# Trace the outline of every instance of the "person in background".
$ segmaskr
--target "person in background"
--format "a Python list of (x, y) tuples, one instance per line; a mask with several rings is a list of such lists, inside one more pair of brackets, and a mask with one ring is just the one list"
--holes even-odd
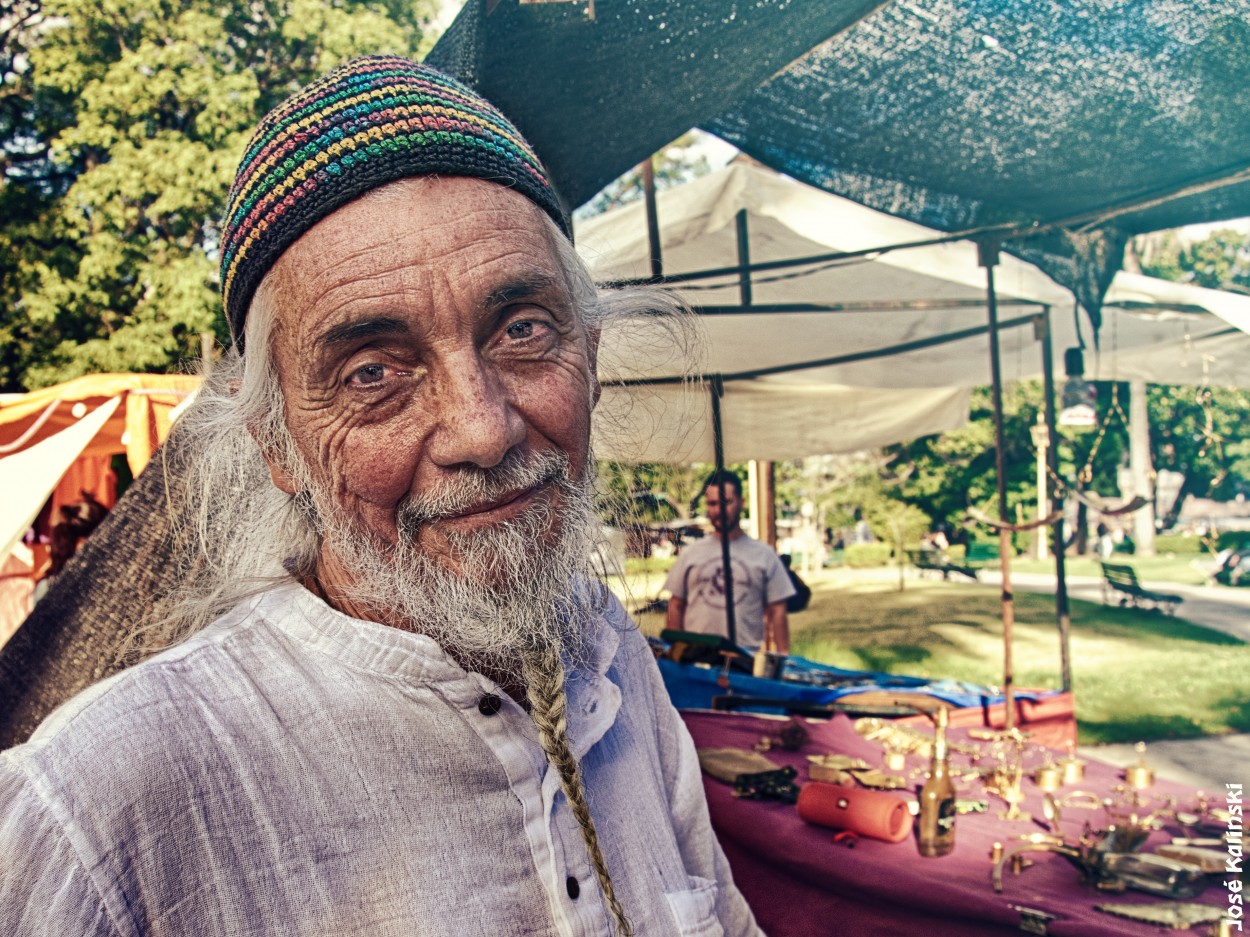
[(711, 473), (701, 488), (707, 515), (717, 534), (690, 544), (682, 551), (664, 583), (670, 595), (666, 616), (667, 629), (728, 636), (724, 566), (720, 532), (729, 532), (737, 645), (752, 653), (762, 649), (779, 655), (789, 655), (787, 600), (796, 593), (786, 570), (773, 548), (747, 535), (739, 526), (743, 504), (741, 479), (735, 472), (726, 471)]

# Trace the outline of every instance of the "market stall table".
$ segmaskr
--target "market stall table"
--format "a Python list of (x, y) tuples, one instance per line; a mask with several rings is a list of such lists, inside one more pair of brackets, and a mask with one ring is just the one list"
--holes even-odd
[[(959, 816), (954, 853), (939, 859), (920, 858), (913, 839), (894, 844), (860, 837), (851, 848), (833, 843), (834, 830), (803, 823), (790, 803), (735, 798), (731, 786), (705, 775), (705, 784), (712, 821), (733, 869), (735, 879), (769, 937), (811, 937), (823, 934), (946, 937), (1017, 934), (1034, 922), (1034, 932), (1066, 937), (1082, 935), (1122, 935), (1140, 937), (1161, 932), (1155, 927), (1094, 910), (1098, 904), (1152, 904), (1164, 900), (1134, 891), (1109, 895), (1081, 882), (1079, 871), (1063, 857), (1049, 853), (1025, 854), (1034, 864), (1018, 876), (1006, 872), (1001, 895), (991, 889), (991, 844), (1001, 842), (1008, 851), (1021, 844), (1016, 835), (1042, 831), (1038, 823), (1000, 820), (1003, 803), (991, 796), (987, 813)], [(776, 763), (796, 767), (800, 783), (807, 779), (808, 754), (846, 754), (880, 767), (882, 747), (858, 735), (851, 720), (839, 715), (828, 722), (808, 722), (811, 739), (799, 752), (771, 749), (766, 755)], [(734, 713), (684, 712), (683, 717), (698, 747), (752, 749), (764, 736), (775, 735), (784, 722), (764, 716)], [(1119, 769), (1091, 762), (1078, 788), (1107, 795), (1122, 781)], [(1100, 825), (1103, 811), (1067, 809), (1060, 823), (1071, 839), (1078, 835), (1083, 820)], [(1024, 810), (1041, 817), (1041, 793), (1026, 781)], [(1215, 876), (1198, 901), (1219, 906), (1226, 895)], [(1192, 797), (1194, 791), (1160, 782), (1145, 794)], [(1165, 832), (1152, 834), (1146, 849), (1169, 840)], [(951, 732), (953, 742), (968, 741), (967, 729)], [(921, 766), (921, 760), (911, 755), (908, 768)], [(959, 796), (980, 797), (971, 790)]]

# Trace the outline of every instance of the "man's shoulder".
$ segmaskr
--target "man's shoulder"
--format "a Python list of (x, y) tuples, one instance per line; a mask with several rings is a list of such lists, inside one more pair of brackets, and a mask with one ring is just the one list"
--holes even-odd
[(734, 543), (745, 553), (779, 563), (780, 559), (775, 549), (767, 543), (756, 539), (745, 533)]
[(187, 739), (196, 720), (188, 720), (188, 711), (202, 702), (227, 693), (221, 676), (239, 654), (228, 646), (233, 638), (257, 620), (250, 600), (184, 641), (92, 685), (61, 705), (43, 721), (26, 744), (16, 747), (5, 755), (34, 764), (72, 764), (82, 759), (125, 763), (145, 760), (151, 753), (167, 761), (179, 739)]
[(679, 562), (683, 557), (690, 561), (697, 561), (706, 559), (714, 555), (719, 557), (721, 548), (719, 537), (713, 534), (688, 542), (678, 557)]

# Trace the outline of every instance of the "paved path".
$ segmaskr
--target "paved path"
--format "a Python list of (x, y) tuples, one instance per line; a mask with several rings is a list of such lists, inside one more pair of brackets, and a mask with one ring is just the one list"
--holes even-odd
[[(1146, 759), (1158, 775), (1212, 792), (1222, 791), (1228, 782), (1250, 787), (1250, 735), (1241, 734), (1189, 740), (1167, 740), (1150, 743)], [(1241, 589), (1145, 582), (1145, 588), (1181, 595), (1185, 600), (1178, 609), (1176, 617), (1250, 642), (1250, 589)], [(1094, 758), (1119, 767), (1135, 763), (1138, 757), (1130, 745), (1085, 746), (1080, 751), (1082, 757)], [(1054, 594), (1054, 576), (1018, 573), (1011, 576), (1014, 590)], [(1100, 580), (1092, 577), (1076, 577), (1068, 580), (1069, 597), (1095, 602), (1102, 602)], [(981, 580), (996, 585), (1002, 584), (997, 572), (986, 571)], [(1248, 674), (1246, 692), (1250, 697), (1250, 678)]]
[[(1199, 586), (1157, 582), (1142, 582), (1145, 589), (1180, 595), (1184, 600), (1177, 610), (1176, 617), (1250, 642), (1250, 588), (1238, 588), (1215, 586)], [(1012, 586), (1015, 590), (1053, 594), (1056, 588), (1053, 575), (1012, 572)], [(1097, 603), (1102, 603), (1101, 580), (1095, 577), (1070, 577), (1067, 581), (1069, 597)], [(985, 570), (981, 581), (998, 585), (1001, 581), (997, 571)]]

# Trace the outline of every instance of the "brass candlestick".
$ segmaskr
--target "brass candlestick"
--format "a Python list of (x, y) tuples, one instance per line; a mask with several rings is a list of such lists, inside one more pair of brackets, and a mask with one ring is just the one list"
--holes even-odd
[(1146, 747), (1144, 742), (1137, 742), (1134, 748), (1138, 755), (1138, 763), (1125, 768), (1124, 777), (1128, 786), (1139, 792), (1152, 786), (1154, 782), (1154, 771), (1145, 763), (1145, 755)]

